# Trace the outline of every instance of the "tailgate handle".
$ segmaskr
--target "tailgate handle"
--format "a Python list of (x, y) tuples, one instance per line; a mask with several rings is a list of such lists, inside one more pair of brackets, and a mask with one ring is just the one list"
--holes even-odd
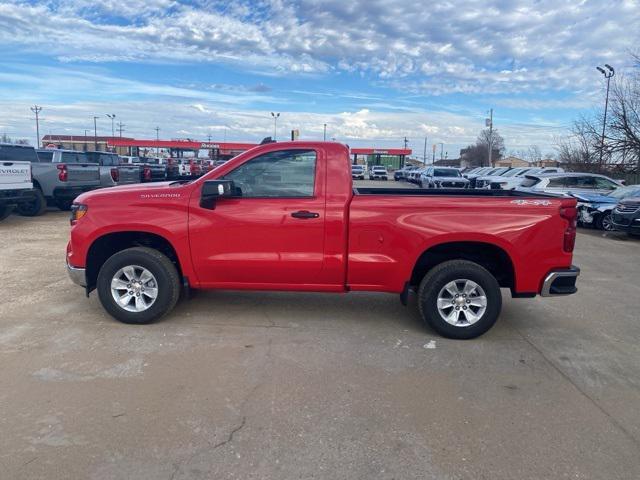
[(307, 211), (308, 210), (300, 210), (302, 211), (298, 211), (291, 213), (292, 218), (305, 219), (319, 218), (319, 213)]

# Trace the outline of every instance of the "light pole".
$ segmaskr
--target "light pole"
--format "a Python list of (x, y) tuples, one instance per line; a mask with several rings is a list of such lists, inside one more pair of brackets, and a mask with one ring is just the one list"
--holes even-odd
[(84, 143), (83, 150), (86, 151), (87, 151), (87, 135), (88, 129), (85, 129), (84, 132)]
[(425, 136), (424, 146), (423, 157), (423, 163), (426, 167), (427, 153), (427, 137)]
[(37, 139), (36, 144), (36, 148), (40, 148), (39, 123), (39, 114), (42, 110), (42, 107), (38, 106), (39, 105), (35, 105), (29, 109), (33, 112), (35, 113), (36, 121)]
[(601, 146), (599, 158), (600, 165), (602, 165), (603, 159), (605, 134), (607, 113), (608, 107), (608, 98), (609, 94), (610, 80), (615, 74), (614, 68), (607, 64), (605, 64), (607, 71), (601, 67), (596, 67), (598, 71), (600, 71), (607, 80), (607, 85), (605, 101), (605, 108), (604, 112), (602, 132), (601, 141)]
[(100, 118), (96, 116), (93, 117), (94, 121), (94, 151), (98, 152), (97, 135), (97, 118)]
[(273, 141), (277, 140), (277, 121), (280, 115), (280, 113), (277, 113), (271, 112), (271, 116), (273, 117), (274, 121), (274, 136)]
[[(159, 142), (159, 134), (160, 128), (158, 125), (156, 128), (155, 126), (156, 136), (156, 141)], [(157, 143), (156, 150), (156, 154), (158, 158), (159, 156), (159, 147)]]
[(325, 123), (324, 123), (323, 140), (326, 141), (327, 124)]
[(114, 124), (116, 116), (115, 114), (106, 114), (107, 117), (111, 119), (112, 133), (112, 137), (116, 136), (115, 135), (115, 128)]
[(493, 126), (493, 109), (490, 109), (490, 116), (489, 118), (485, 120), (485, 125), (489, 127), (488, 151), (488, 166), (492, 166), (492, 147), (493, 147), (492, 143), (493, 137), (492, 138)]
[(443, 153), (444, 143), (441, 142), (439, 143), (441, 147), (440, 158), (440, 160), (443, 160), (444, 156), (443, 158)]

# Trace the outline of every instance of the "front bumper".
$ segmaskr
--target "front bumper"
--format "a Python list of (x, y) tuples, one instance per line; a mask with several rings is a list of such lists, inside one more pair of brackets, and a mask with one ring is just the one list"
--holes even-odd
[(66, 265), (67, 269), (67, 272), (72, 282), (82, 287), (86, 287), (86, 269), (82, 268), (74, 267), (68, 264), (68, 261)]
[(577, 278), (580, 274), (580, 269), (575, 266), (569, 267), (571, 268), (554, 270), (548, 274), (543, 283), (540, 295), (544, 297), (568, 295), (573, 294), (577, 292), (577, 287), (575, 286)]
[(614, 211), (611, 217), (613, 226), (616, 230), (628, 233), (635, 234), (640, 234), (640, 217), (637, 217), (637, 212), (632, 213), (628, 214), (621, 214)]

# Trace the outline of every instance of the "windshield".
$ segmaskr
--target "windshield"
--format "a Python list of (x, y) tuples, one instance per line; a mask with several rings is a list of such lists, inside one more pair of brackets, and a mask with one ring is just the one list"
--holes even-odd
[(522, 169), (516, 168), (518, 169), (513, 169), (508, 171), (501, 176), (505, 177), (510, 177), (522, 174), (528, 171), (528, 169)]
[(625, 187), (619, 188), (615, 190), (608, 194), (611, 197), (618, 199), (622, 199), (630, 197), (640, 197), (640, 185), (633, 185)]
[(357, 165), (352, 165), (352, 170), (363, 170), (363, 166)]
[(433, 174), (434, 177), (459, 177), (461, 176), (460, 172), (456, 169), (435, 168)]

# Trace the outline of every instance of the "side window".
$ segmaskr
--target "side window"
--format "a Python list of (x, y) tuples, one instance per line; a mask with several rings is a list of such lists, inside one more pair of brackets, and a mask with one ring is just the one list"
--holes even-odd
[(595, 178), (596, 188), (599, 189), (606, 189), (613, 190), (617, 188), (618, 187), (614, 183), (609, 180), (602, 178), (597, 177)]
[(316, 152), (311, 150), (284, 150), (264, 154), (253, 159), (240, 166), (223, 177), (224, 179), (233, 181), (235, 189), (234, 196), (246, 198), (265, 198), (312, 197), (314, 193), (316, 162)]
[(78, 163), (77, 157), (75, 153), (69, 152), (62, 152), (61, 155), (61, 162), (59, 163)]
[(53, 152), (38, 152), (37, 154), (40, 163), (51, 163), (53, 159)]
[(576, 178), (577, 182), (576, 188), (587, 189), (594, 189), (595, 187), (595, 178), (586, 176), (584, 177), (578, 177)]
[(566, 180), (571, 180), (571, 177), (566, 178), (560, 177), (557, 178), (551, 178), (548, 184), (549, 189), (550, 188), (562, 188), (566, 186), (567, 186), (567, 184)]

